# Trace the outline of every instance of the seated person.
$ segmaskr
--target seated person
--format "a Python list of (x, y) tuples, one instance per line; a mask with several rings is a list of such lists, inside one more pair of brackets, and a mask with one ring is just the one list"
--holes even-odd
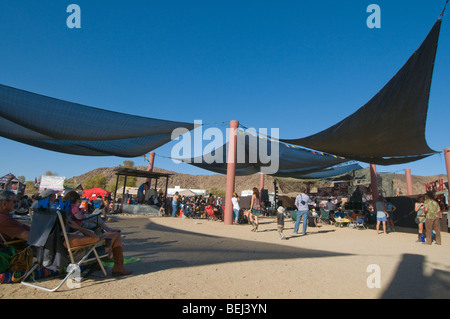
[(14, 219), (10, 214), (14, 209), (16, 202), (16, 196), (13, 192), (6, 190), (0, 190), (0, 232), (7, 241), (16, 240), (14, 239), (28, 240), (30, 228), (28, 225), (25, 225)]
[(313, 208), (310, 213), (308, 219), (308, 226), (313, 227), (319, 227), (318, 223), (317, 223), (319, 216), (314, 208)]
[(93, 229), (99, 226), (107, 232), (117, 231), (119, 230), (112, 229), (108, 227), (100, 216), (89, 218), (90, 214), (85, 214), (80, 210), (81, 198), (79, 194), (75, 191), (70, 191), (64, 196), (63, 202), (70, 200), (70, 213), (71, 217), (75, 219), (74, 222), (80, 226), (87, 229)]
[[(116, 230), (111, 229), (105, 225), (101, 218), (99, 218), (101, 227), (107, 231), (107, 232), (97, 235), (92, 231), (83, 227), (84, 222), (68, 220), (67, 225), (73, 229), (79, 232), (79, 234), (68, 234), (68, 239), (71, 247), (75, 247), (85, 245), (89, 245), (95, 243), (100, 240), (107, 239), (111, 239), (111, 244), (109, 252), (112, 256), (114, 260), (114, 266), (112, 270), (112, 276), (122, 276), (131, 274), (131, 272), (125, 269), (123, 262), (123, 244), (120, 233)], [(78, 219), (83, 218), (83, 214), (79, 208), (81, 201), (80, 195), (74, 191), (69, 191), (64, 198), (64, 203), (70, 198), (71, 205), (70, 209), (71, 215)]]
[[(85, 245), (89, 245), (95, 243), (100, 240), (109, 239), (112, 241), (110, 247), (107, 247), (107, 251), (109, 251), (109, 256), (113, 258), (114, 262), (114, 265), (112, 269), (112, 276), (125, 276), (133, 273), (124, 268), (123, 247), (123, 243), (119, 232), (109, 232), (103, 233), (97, 236), (93, 231), (84, 228), (80, 226), (76, 223), (72, 221), (68, 220), (67, 225), (72, 228), (78, 231), (80, 234), (68, 234), (68, 239), (71, 247), (76, 247)], [(64, 245), (67, 247), (65, 242)]]
[(138, 201), (138, 203), (140, 203), (144, 202), (145, 198), (145, 195), (150, 188), (150, 186), (149, 182), (144, 182), (146, 183), (141, 184), (139, 188), (138, 189), (137, 197)]
[(354, 222), (355, 221), (362, 216), (361, 215), (359, 212), (356, 211), (355, 210), (351, 216), (351, 218)]
[(157, 204), (158, 200), (158, 194), (156, 190), (157, 189), (149, 188), (145, 194), (144, 201), (146, 203), (150, 205), (155, 205), (155, 201)]

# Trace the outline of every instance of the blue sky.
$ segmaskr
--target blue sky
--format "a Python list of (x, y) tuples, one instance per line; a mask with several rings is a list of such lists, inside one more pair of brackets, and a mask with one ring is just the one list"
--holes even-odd
[[(351, 114), (372, 98), (394, 75), (420, 45), (443, 9), (445, 0), (299, 1), (213, 0), (205, 1), (165, 1), (42, 0), (38, 1), (2, 0), (0, 4), (0, 83), (6, 85), (69, 101), (120, 112), (162, 119), (190, 122), (201, 119), (205, 124), (222, 123), (237, 119), (243, 126), (261, 128), (280, 128), (280, 138), (296, 138), (308, 136), (327, 128)], [(70, 178), (98, 167), (111, 167), (122, 163), (126, 158), (110, 157), (86, 157), (57, 153), (22, 144), (0, 137), (0, 176), (10, 172), (31, 181), (48, 171)], [(448, 129), (450, 115), (448, 89), (450, 69), (450, 31), (448, 17), (444, 17), (434, 72), (426, 130), (426, 137), (430, 148), (440, 152), (450, 145)], [(439, 154), (420, 161), (403, 165), (377, 167), (378, 171), (403, 173), (405, 168), (411, 168), (414, 175), (432, 175), (446, 173), (444, 156)], [(211, 174), (206, 171), (184, 164), (175, 164), (169, 158), (173, 142), (156, 150), (155, 167), (191, 174)], [(369, 29), (366, 23), (368, 4), (379, 4), (381, 11), (381, 29)], [(66, 24), (68, 6), (73, 3), (81, 7), (81, 29), (69, 29)], [(135, 165), (146, 166), (143, 156), (134, 159)], [(228, 124), (219, 124), (223, 130)]]

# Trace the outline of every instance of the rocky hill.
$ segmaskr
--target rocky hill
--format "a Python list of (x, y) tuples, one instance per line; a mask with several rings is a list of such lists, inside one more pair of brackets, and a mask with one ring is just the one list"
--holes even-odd
[[(176, 173), (158, 168), (154, 168), (154, 172), (173, 174), (169, 180), (168, 187), (180, 186), (181, 188), (192, 189), (205, 189), (209, 190), (213, 189), (225, 192), (226, 186), (226, 176), (217, 174), (211, 175), (195, 175)], [(87, 179), (96, 175), (101, 174), (106, 178), (108, 184), (117, 182), (114, 172), (115, 167), (104, 167), (92, 170), (82, 175), (70, 178), (68, 181), (74, 184), (83, 184)], [(237, 176), (235, 182), (235, 188), (238, 195), (244, 190), (248, 190), (254, 187), (260, 187), (260, 174), (248, 176)], [(419, 176), (413, 175), (412, 177), (414, 194), (423, 194), (425, 191), (425, 183), (431, 182), (441, 178), (447, 181), (447, 175), (425, 176)], [(389, 176), (393, 181), (392, 185), (394, 190), (399, 187), (401, 194), (406, 194), (407, 191), (405, 174), (379, 173), (378, 176)], [(299, 186), (303, 183), (298, 181), (289, 179), (285, 180), (279, 180), (279, 192), (285, 194), (298, 192)], [(274, 192), (274, 177), (265, 175), (264, 184), (270, 193)], [(311, 187), (318, 187), (329, 186), (327, 182), (316, 182)], [(145, 181), (144, 178), (138, 178), (136, 184), (138, 186)], [(144, 171), (147, 167), (135, 167)], [(366, 182), (371, 183), (368, 179)]]

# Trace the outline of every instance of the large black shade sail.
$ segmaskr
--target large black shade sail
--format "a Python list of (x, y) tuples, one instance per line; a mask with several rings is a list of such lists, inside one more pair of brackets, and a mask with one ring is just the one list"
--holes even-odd
[(170, 141), (173, 130), (179, 128), (194, 129), (194, 124), (170, 121), (125, 114), (101, 109), (61, 100), (5, 86), (0, 84), (0, 136), (23, 143), (45, 149), (70, 154), (92, 156), (107, 156), (132, 157), (140, 156)]
[(420, 47), (399, 71), (369, 102), (354, 113), (338, 123), (323, 131), (308, 137), (290, 140), (284, 138), (282, 141), (364, 162), (368, 163), (386, 165), (406, 163), (421, 159), (435, 153), (427, 144), (425, 137), (425, 129), (432, 78), (441, 24), (441, 18), (435, 24)]

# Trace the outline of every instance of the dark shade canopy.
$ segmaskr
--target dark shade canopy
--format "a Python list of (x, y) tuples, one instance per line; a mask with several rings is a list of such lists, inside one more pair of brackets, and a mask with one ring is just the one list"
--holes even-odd
[(440, 18), (435, 24), (421, 46), (410, 58), (397, 74), (388, 82), (386, 86), (365, 105), (353, 114), (328, 129), (308, 137), (291, 140), (285, 139), (281, 141), (341, 156), (358, 161), (375, 164), (388, 165), (405, 163), (415, 161), (431, 155), (436, 152), (429, 148), (425, 139), (425, 128), (432, 77), (441, 24)]
[(105, 156), (134, 157), (141, 156), (171, 140), (172, 131), (177, 128), (194, 129), (194, 124), (162, 120), (131, 115), (100, 109), (52, 98), (6, 86), (0, 84), (0, 136), (23, 143), (45, 149), (70, 154), (92, 156)]
[[(286, 144), (264, 138), (254, 136), (240, 130), (237, 139), (237, 147), (236, 176), (242, 176), (254, 174), (259, 172), (263, 172), (269, 175), (281, 177), (293, 177), (307, 179), (325, 178), (343, 174), (352, 170), (356, 170), (362, 168), (358, 165), (340, 165), (348, 161), (347, 159), (337, 156), (309, 150), (296, 146)], [(227, 174), (227, 155), (228, 143), (216, 149), (212, 152), (201, 156), (191, 158), (179, 159), (184, 162), (210, 171), (222, 174)], [(263, 161), (259, 153), (262, 146), (267, 147), (267, 151), (263, 149), (262, 153), (267, 155), (271, 160), (271, 162)], [(263, 169), (269, 167), (273, 163), (278, 163), (277, 169), (273, 172), (265, 172)], [(278, 153), (275, 152), (278, 147)], [(278, 160), (274, 159), (278, 156)]]

